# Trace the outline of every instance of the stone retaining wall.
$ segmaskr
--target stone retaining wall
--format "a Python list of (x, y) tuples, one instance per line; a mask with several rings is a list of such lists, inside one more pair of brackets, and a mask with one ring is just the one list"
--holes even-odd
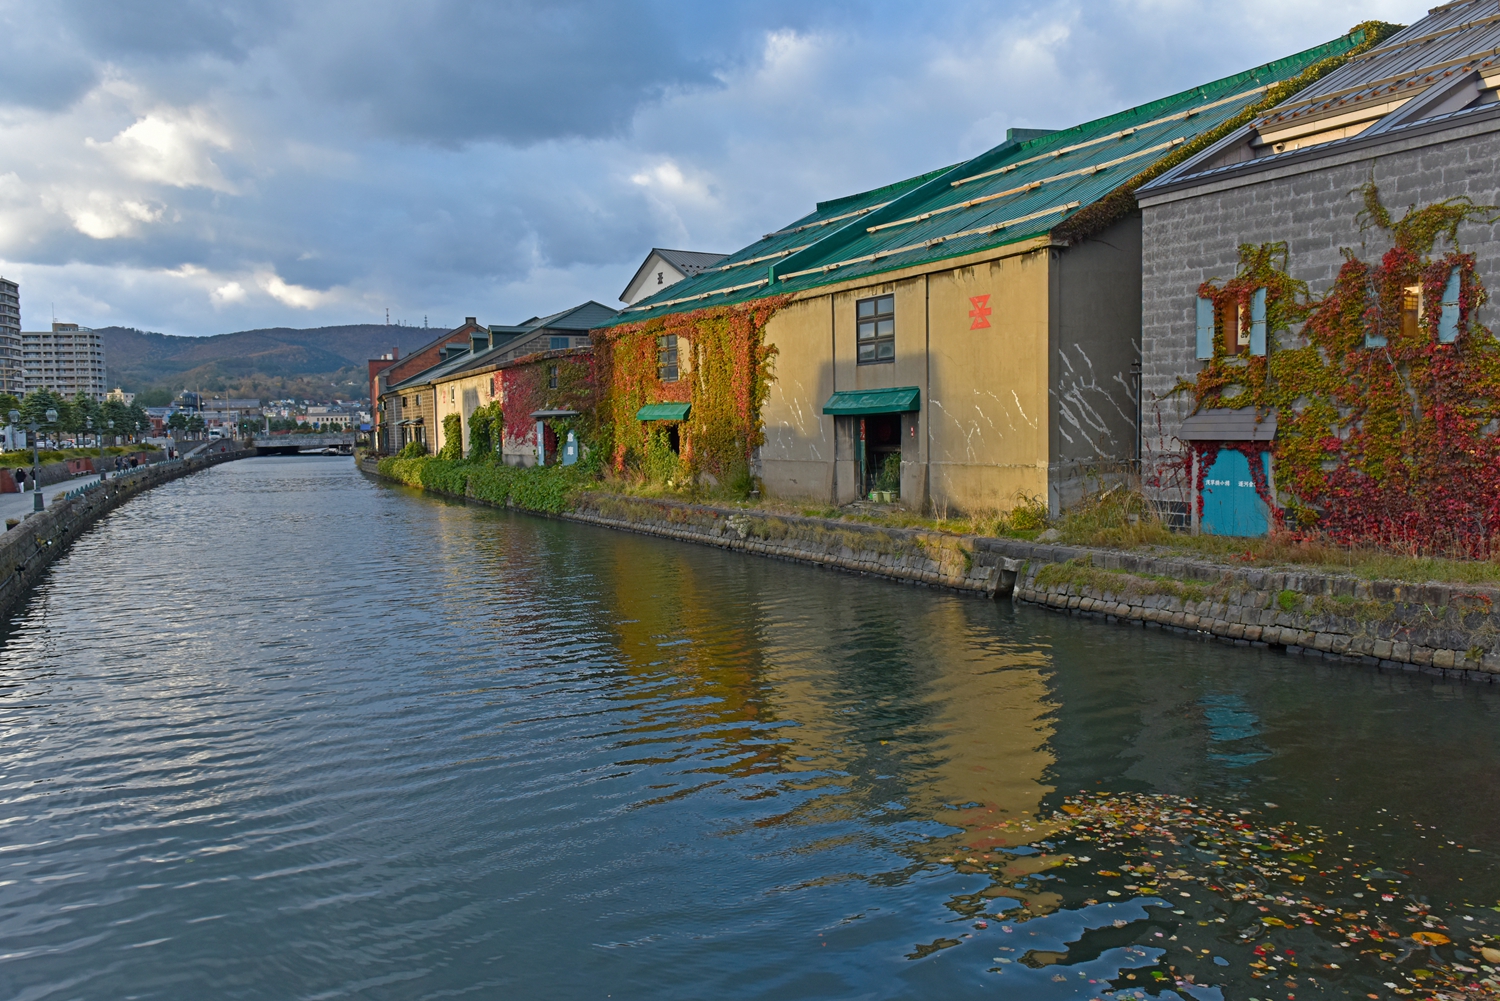
[[(1210, 562), (865, 524), (590, 491), (578, 495), (563, 519), (1015, 601), (1117, 623), (1157, 628), (1242, 645), (1273, 646), (1291, 653), (1488, 681), (1500, 674), (1500, 588), (1373, 581), (1330, 573), (1242, 568)], [(378, 476), (373, 461), (360, 467)]]
[(1039, 546), (1018, 577), (1014, 599), (1109, 621), (1166, 628), (1241, 644), (1280, 647), (1288, 652), (1490, 682), (1500, 673), (1500, 589), (1479, 586), (1369, 581), (1348, 576), (1302, 571), (1244, 569), (1194, 561), (1157, 559), (1115, 552)]
[(996, 556), (976, 551), (976, 537), (909, 529), (889, 528), (817, 518), (765, 513), (750, 509), (726, 508), (667, 500), (637, 498), (592, 491), (579, 495), (565, 519), (725, 548), (917, 583), (994, 594), (998, 585)]
[(234, 450), (203, 457), (173, 460), (144, 467), (108, 480), (76, 498), (55, 500), (46, 510), (28, 516), (19, 525), (0, 536), (0, 620), (8, 619), (23, 602), (44, 572), (80, 534), (101, 517), (137, 495), (159, 485), (211, 466), (255, 454), (235, 446)]

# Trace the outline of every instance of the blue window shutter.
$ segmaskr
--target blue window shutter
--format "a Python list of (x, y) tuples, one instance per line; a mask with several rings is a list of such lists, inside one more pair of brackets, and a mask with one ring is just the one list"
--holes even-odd
[(1214, 325), (1214, 305), (1213, 300), (1199, 297), (1196, 302), (1196, 356), (1198, 360), (1211, 360), (1214, 354), (1213, 347)]
[(1367, 330), (1364, 336), (1364, 346), (1368, 349), (1383, 348), (1388, 345), (1387, 337), (1380, 332), (1379, 319), (1380, 314), (1379, 305), (1379, 291), (1373, 286), (1367, 288), (1367, 313), (1376, 317), (1374, 330)]
[(1267, 288), (1256, 288), (1251, 297), (1251, 315), (1250, 354), (1254, 356), (1265, 356), (1267, 352)]
[(1459, 307), (1461, 274), (1459, 268), (1455, 267), (1452, 271), (1444, 289), (1438, 326), (1438, 338), (1440, 343), (1454, 343), (1458, 336)]

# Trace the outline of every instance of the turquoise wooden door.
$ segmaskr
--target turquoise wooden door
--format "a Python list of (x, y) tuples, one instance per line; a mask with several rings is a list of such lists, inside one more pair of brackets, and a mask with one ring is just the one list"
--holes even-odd
[[(1213, 465), (1204, 476), (1202, 515), (1200, 525), (1203, 534), (1247, 537), (1268, 535), (1270, 524), (1268, 505), (1256, 493), (1248, 458), (1243, 452), (1224, 448), (1218, 454)], [(1260, 453), (1268, 483), (1271, 469), (1269, 453)]]

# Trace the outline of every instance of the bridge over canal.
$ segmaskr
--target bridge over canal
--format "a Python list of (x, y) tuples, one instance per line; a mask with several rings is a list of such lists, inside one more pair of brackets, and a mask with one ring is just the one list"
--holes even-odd
[(356, 436), (354, 432), (347, 433), (305, 434), (290, 433), (255, 436), (252, 443), (257, 455), (294, 454), (327, 454), (334, 452), (351, 455)]

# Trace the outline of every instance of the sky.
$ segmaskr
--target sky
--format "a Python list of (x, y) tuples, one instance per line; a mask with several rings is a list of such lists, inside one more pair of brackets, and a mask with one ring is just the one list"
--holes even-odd
[(36, 330), (52, 320), (198, 336), (259, 327), (385, 322), (451, 327), (472, 315), (487, 323), (513, 323), (593, 299), (612, 306), (651, 246), (729, 253), (809, 212), (813, 204), (964, 160), (1002, 141), (1007, 128), (1066, 128), (1317, 45), (1370, 18), (1411, 24), (1429, 5), (1401, 0), (1257, 0), (1051, 0), (695, 3), (487, 0), (0, 0), (0, 275), (21, 282), (22, 327)]

